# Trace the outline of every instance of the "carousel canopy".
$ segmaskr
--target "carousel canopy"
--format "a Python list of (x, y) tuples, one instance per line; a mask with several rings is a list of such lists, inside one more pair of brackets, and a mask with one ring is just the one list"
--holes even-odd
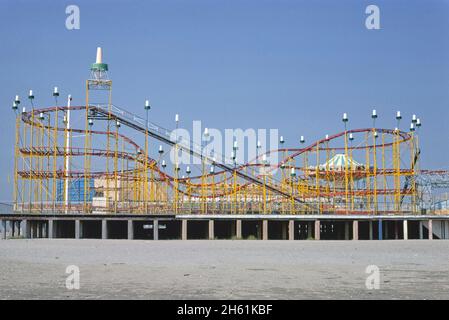
[(331, 170), (340, 171), (345, 170), (345, 166), (347, 165), (348, 169), (353, 168), (359, 168), (364, 167), (364, 165), (357, 162), (351, 158), (343, 154), (337, 154), (330, 159), (325, 163), (318, 166), (320, 170), (324, 170), (328, 169)]

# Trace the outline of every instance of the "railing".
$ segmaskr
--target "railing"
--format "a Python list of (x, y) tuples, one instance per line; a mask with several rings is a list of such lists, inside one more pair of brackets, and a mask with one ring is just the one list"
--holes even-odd
[[(232, 158), (227, 158), (219, 153), (214, 152), (212, 157), (204, 153), (203, 147), (195, 143), (191, 140), (188, 140), (182, 137), (177, 137), (177, 141), (173, 140), (171, 134), (172, 130), (167, 129), (159, 126), (153, 122), (149, 121), (145, 124), (146, 120), (141, 117), (119, 108), (113, 104), (110, 111), (114, 114), (118, 115), (123, 118), (133, 122), (161, 136), (162, 136), (177, 145), (204, 157), (207, 161), (211, 163), (215, 162), (220, 163), (220, 162), (227, 163), (227, 162), (232, 163)], [(109, 112), (107, 105), (96, 105), (94, 106), (101, 109), (105, 112)]]
[[(425, 212), (420, 211), (417, 207), (410, 204), (404, 204), (398, 212), (394, 203), (380, 203), (377, 212), (373, 206), (359, 206), (352, 208), (347, 208), (344, 203), (321, 203), (319, 213), (311, 207), (302, 206), (299, 202), (292, 204), (288, 201), (272, 203), (271, 208), (264, 211), (262, 202), (255, 200), (246, 200), (240, 199), (236, 201), (208, 199), (205, 203), (200, 200), (194, 200), (190, 201), (186, 200), (178, 202), (161, 200), (155, 201), (118, 201), (115, 207), (115, 203), (111, 198), (108, 206), (101, 204), (97, 204), (89, 203), (87, 210), (82, 201), (73, 201), (67, 205), (63, 202), (59, 202), (55, 204), (51, 202), (45, 203), (28, 203), (18, 204), (14, 212), (28, 214), (51, 214), (60, 213), (83, 214), (107, 214), (114, 213), (114, 207), (117, 211), (114, 214), (174, 214), (174, 208), (177, 207), (177, 214), (217, 214), (221, 215), (234, 214), (283, 214), (296, 215), (313, 214), (362, 215), (395, 215), (399, 216), (403, 215), (442, 214), (447, 214), (449, 210), (428, 210)], [(12, 213), (12, 205), (6, 205), (10, 208), (9, 212), (0, 211), (0, 213)], [(207, 209), (205, 211), (203, 205), (206, 205)]]

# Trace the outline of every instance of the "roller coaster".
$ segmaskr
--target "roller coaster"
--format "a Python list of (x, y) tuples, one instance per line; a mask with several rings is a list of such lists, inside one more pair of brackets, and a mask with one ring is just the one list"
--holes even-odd
[[(234, 152), (230, 157), (205, 152), (204, 147), (181, 137), (173, 137), (172, 130), (165, 129), (148, 120), (149, 102), (145, 104), (146, 118), (140, 117), (112, 104), (112, 81), (107, 77), (108, 66), (101, 62), (101, 52), (91, 70), (91, 76), (86, 82), (86, 105), (72, 107), (70, 96), (66, 105), (58, 105), (59, 91), (54, 89), (55, 105), (47, 108), (35, 107), (32, 90), (29, 95), (30, 107), (19, 110), (20, 100), (17, 95), (13, 105), (16, 116), (14, 171), (14, 210), (18, 212), (48, 213), (169, 214), (394, 214), (420, 214), (431, 208), (429, 190), (436, 186), (435, 177), (439, 177), (439, 185), (449, 185), (449, 172), (424, 170), (419, 167), (420, 152), (419, 143), (420, 120), (413, 116), (410, 131), (400, 131), (399, 126), (400, 112), (397, 116), (398, 128), (384, 129), (376, 126), (377, 113), (373, 111), (373, 124), (371, 128), (347, 129), (347, 114), (343, 116), (345, 130), (307, 145), (303, 138), (299, 148), (284, 148), (284, 140), (279, 141), (280, 148), (259, 153), (255, 158), (244, 163), (237, 163)], [(182, 166), (177, 159), (184, 152), (201, 160), (199, 165)], [(272, 156), (281, 159), (276, 163), (269, 163), (265, 160)], [(169, 159), (170, 149), (175, 156), (174, 161)]]

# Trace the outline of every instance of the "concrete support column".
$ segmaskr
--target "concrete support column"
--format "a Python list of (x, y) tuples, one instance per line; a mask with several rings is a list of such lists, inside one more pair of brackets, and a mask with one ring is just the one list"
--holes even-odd
[(349, 240), (349, 222), (345, 221), (344, 224), (345, 240)]
[(181, 236), (182, 240), (187, 240), (187, 220), (182, 220), (181, 232)]
[(102, 229), (101, 233), (102, 237), (103, 240), (108, 238), (107, 221), (108, 220), (103, 219), (102, 222)]
[(394, 226), (395, 236), (395, 240), (398, 240), (399, 238), (399, 232), (398, 221), (394, 221)]
[(208, 236), (209, 240), (213, 240), (215, 238), (214, 233), (214, 220), (209, 220), (208, 225)]
[(449, 221), (444, 221), (446, 222), (440, 222), (443, 223), (444, 231), (444, 239), (449, 239)]
[(40, 222), (41, 221), (35, 221), (34, 224), (34, 230), (35, 228), (34, 236), (35, 238), (39, 238), (41, 237)]
[(37, 235), (38, 238), (42, 238), (43, 234), (42, 229), (42, 223), (41, 221), (37, 221), (36, 223)]
[(408, 222), (409, 221), (405, 220), (403, 222), (403, 238), (404, 240), (408, 240)]
[(51, 239), (55, 238), (56, 234), (55, 236), (55, 229), (54, 220), (52, 219), (50, 219), (48, 223), (48, 238)]
[(419, 239), (422, 240), (423, 238), (423, 226), (422, 221), (419, 221)]
[(43, 232), (42, 234), (43, 238), (47, 238), (48, 236), (48, 222), (46, 221), (44, 222), (43, 223)]
[(30, 239), (36, 238), (35, 237), (34, 223), (33, 221), (29, 221), (30, 235)]
[(48, 222), (44, 221), (41, 223), (42, 229), (41, 227), (42, 231), (41, 232), (42, 238), (46, 238), (47, 236), (47, 223)]
[(428, 222), (428, 234), (429, 234), (428, 238), (429, 240), (433, 240), (433, 221), (429, 219)]
[(13, 220), (11, 221), (10, 221), (11, 237), (15, 237), (16, 223), (17, 222)]
[(315, 222), (315, 240), (320, 240), (320, 222), (321, 221), (317, 220)]
[(353, 240), (359, 240), (359, 224), (357, 220), (354, 220), (353, 223)]
[(134, 235), (133, 220), (128, 220), (127, 223), (127, 236), (128, 240), (132, 240), (134, 239)]
[(294, 220), (289, 220), (288, 225), (288, 239), (290, 240), (294, 240)]
[(313, 237), (313, 222), (308, 222), (307, 227), (307, 238), (308, 238), (312, 239)]
[(262, 239), (264, 240), (268, 240), (268, 220), (263, 220), (262, 223)]
[(32, 239), (33, 239), (33, 221), (29, 220), (28, 221), (28, 229), (29, 227), (30, 234), (29, 238)]
[(369, 240), (373, 240), (373, 225), (372, 221), (369, 221)]
[(39, 226), (39, 221), (34, 221), (33, 224), (33, 238), (38, 238), (40, 237)]
[(45, 238), (46, 236), (46, 223), (45, 221), (41, 221), (40, 224), (40, 236), (41, 238)]
[(236, 238), (238, 239), (242, 239), (242, 220), (236, 220)]
[(379, 223), (378, 232), (378, 238), (379, 240), (383, 240), (383, 221), (380, 219), (379, 218), (378, 225)]
[(81, 221), (79, 220), (75, 220), (75, 239), (81, 239), (82, 237), (82, 230)]
[(17, 221), (17, 233), (19, 237), (20, 237), (22, 233), (21, 230), (21, 221)]
[(24, 233), (25, 237), (31, 239), (32, 237), (32, 222), (29, 220), (24, 220)]
[(2, 220), (2, 229), (3, 233), (2, 234), (2, 238), (5, 239), (7, 238), (6, 231), (7, 222), (6, 220)]
[(153, 220), (153, 240), (158, 240), (159, 238), (159, 224), (158, 220)]
[(24, 220), (24, 237), (28, 239), (32, 238), (31, 237), (31, 221), (27, 220)]
[(33, 221), (29, 221), (30, 229), (30, 239), (36, 238), (35, 227), (35, 222)]

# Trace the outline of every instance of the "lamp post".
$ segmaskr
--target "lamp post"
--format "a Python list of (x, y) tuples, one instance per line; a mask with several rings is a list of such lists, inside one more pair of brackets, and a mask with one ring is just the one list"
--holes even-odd
[(420, 170), (419, 165), (419, 157), (420, 153), (419, 142), (419, 135), (418, 133), (422, 125), (420, 118), (417, 118), (416, 120), (415, 127), (417, 132), (416, 133), (414, 136), (415, 137), (414, 142), (415, 140), (415, 154), (418, 155), (414, 157), (416, 157), (416, 164), (415, 162), (414, 170), (415, 172)]
[(33, 101), (35, 97), (33, 93), (33, 90), (29, 90), (29, 93), (28, 98), (30, 101), (30, 102), (32, 109), (34, 109), (33, 102)]
[(411, 166), (412, 174), (411, 178), (412, 198), (412, 211), (415, 212), (416, 210), (415, 205), (416, 201), (415, 196), (416, 192), (415, 175), (416, 154), (415, 153), (415, 144), (414, 139), (415, 125), (417, 121), (416, 115), (412, 115), (412, 121), (410, 124), (411, 147)]
[(58, 104), (59, 91), (58, 87), (54, 87), (53, 92), (53, 94), (52, 94), (55, 100), (56, 107)]
[[(20, 100), (18, 95), (16, 95), (12, 105), (12, 109), (14, 112), (16, 116), (16, 126), (15, 139), (14, 162), (14, 181), (13, 198), (14, 204), (13, 202), (13, 207), (14, 211), (17, 211), (18, 207), (18, 196), (19, 192), (18, 187), (18, 172), (19, 144), (19, 138), (20, 122), (20, 118), (17, 114), (18, 107), (20, 103)], [(23, 211), (23, 207), (22, 205), (22, 209)]]
[(400, 191), (401, 186), (400, 179), (400, 137), (399, 139), (400, 133), (400, 122), (402, 118), (401, 112), (397, 110), (396, 114), (397, 126), (395, 129), (394, 148), (393, 156), (394, 170), (394, 186), (395, 190), (394, 201), (394, 207), (397, 212), (400, 206), (400, 195), (401, 189)]
[(237, 156), (238, 144), (236, 140), (235, 140), (233, 144), (233, 154), (234, 172), (234, 203), (235, 213), (238, 213), (237, 193)]
[(187, 191), (189, 203), (189, 213), (193, 212), (192, 211), (191, 191), (190, 181), (190, 177), (191, 171), (190, 166), (187, 166), (186, 168), (187, 182), (186, 180)]
[(400, 125), (400, 121), (402, 118), (401, 111), (397, 111), (396, 114), (397, 126), (396, 131), (399, 131)]
[(179, 114), (175, 114), (175, 129), (176, 127), (175, 134), (175, 146), (174, 144), (175, 150), (174, 155), (175, 159), (174, 174), (174, 196), (175, 194), (174, 201), (174, 205), (175, 213), (179, 212), (178, 211), (178, 173), (179, 169), (178, 164), (178, 138), (177, 133), (179, 125)]
[(294, 167), (292, 167), (290, 172), (291, 186), (291, 214), (295, 214), (295, 210), (294, 195), (294, 181), (296, 176), (296, 172)]
[(346, 213), (348, 213), (349, 188), (348, 173), (348, 147), (347, 130), (347, 126), (349, 119), (347, 113), (343, 113), (342, 122), (343, 120), (344, 125), (344, 129), (345, 157), (345, 201)]
[[(288, 185), (286, 189), (285, 187), (285, 181), (286, 183), (285, 172), (284, 173), (285, 165), (284, 160), (286, 157), (286, 153), (284, 149), (282, 152), (282, 159), (283, 159), (280, 166), (281, 170), (281, 183), (282, 189), (288, 190)], [(283, 149), (283, 146), (285, 142), (284, 137), (281, 135), (279, 139), (279, 142), (281, 146), (281, 149)], [(281, 199), (281, 206), (282, 212), (285, 212), (285, 206), (284, 201), (285, 200)]]
[[(66, 213), (68, 213), (69, 205), (69, 186), (70, 182), (69, 178), (70, 166), (70, 152), (71, 134), (70, 130), (71, 126), (71, 109), (70, 111), (71, 105), (72, 97), (69, 93), (67, 100), (67, 109), (65, 117), (64, 115), (65, 121), (65, 161), (64, 165), (65, 173), (65, 205)], [(54, 86), (53, 95), (56, 100), (59, 95), (58, 88)]]
[(144, 185), (144, 207), (145, 213), (148, 213), (148, 194), (149, 190), (148, 183), (148, 169), (149, 147), (149, 141), (148, 133), (149, 135), (148, 125), (149, 111), (151, 108), (149, 100), (145, 100), (144, 108), (146, 117), (145, 118), (145, 154), (144, 167), (145, 165), (144, 172), (145, 176)]
[(201, 145), (202, 149), (201, 151), (202, 163), (201, 188), (202, 198), (202, 213), (207, 213), (208, 210), (207, 205), (207, 173), (206, 169), (208, 152), (207, 149), (207, 144), (209, 140), (209, 130), (207, 127), (204, 129), (203, 136)]

